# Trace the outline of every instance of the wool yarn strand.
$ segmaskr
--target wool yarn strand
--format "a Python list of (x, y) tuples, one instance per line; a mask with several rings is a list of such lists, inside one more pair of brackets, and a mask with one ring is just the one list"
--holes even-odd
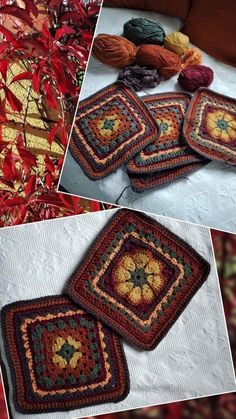
[(179, 72), (181, 68), (181, 62), (180, 57), (176, 54), (157, 45), (141, 45), (137, 51), (136, 60), (139, 65), (147, 66), (152, 67), (157, 69), (162, 77), (166, 80), (170, 78)]
[(164, 40), (164, 47), (180, 56), (184, 55), (184, 54), (189, 47), (189, 37), (186, 35), (180, 32), (176, 31), (177, 32), (171, 32), (173, 33), (167, 35)]
[(189, 92), (193, 92), (197, 90), (198, 88), (203, 87), (209, 87), (212, 82), (214, 77), (214, 73), (212, 69), (206, 66), (202, 65), (194, 65), (186, 68), (181, 71), (178, 78), (178, 82), (182, 89)]
[(132, 42), (136, 45), (146, 44), (163, 45), (164, 39), (166, 35), (162, 25), (158, 22), (155, 22), (148, 19), (142, 18), (133, 18), (124, 24), (123, 32), (123, 36)]
[(123, 37), (114, 35), (100, 34), (95, 37), (93, 45), (92, 54), (95, 58), (104, 64), (109, 65), (113, 67), (122, 69), (124, 66), (130, 65), (134, 62), (136, 57), (137, 47), (131, 42), (127, 39)]

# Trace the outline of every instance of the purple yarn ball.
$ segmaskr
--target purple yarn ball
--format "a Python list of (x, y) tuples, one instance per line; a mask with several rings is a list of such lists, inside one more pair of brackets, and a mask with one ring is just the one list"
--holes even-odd
[(117, 81), (121, 82), (127, 87), (135, 90), (136, 91), (140, 91), (149, 88), (154, 88), (160, 83), (161, 79), (157, 70), (144, 67), (137, 65), (131, 65), (123, 68), (119, 74)]

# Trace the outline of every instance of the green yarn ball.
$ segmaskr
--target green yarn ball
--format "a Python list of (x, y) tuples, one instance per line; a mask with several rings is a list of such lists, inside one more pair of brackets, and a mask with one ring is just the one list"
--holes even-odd
[(123, 36), (136, 45), (146, 44), (163, 45), (165, 36), (166, 36), (165, 32), (161, 24), (157, 22), (154, 22), (144, 18), (133, 18), (124, 24)]

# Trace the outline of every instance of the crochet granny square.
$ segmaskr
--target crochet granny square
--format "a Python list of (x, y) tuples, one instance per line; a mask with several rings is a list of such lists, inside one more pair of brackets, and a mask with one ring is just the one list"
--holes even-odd
[(201, 161), (203, 158), (191, 149), (182, 138), (182, 128), (184, 117), (190, 101), (191, 96), (185, 93), (180, 93), (175, 92), (171, 93), (166, 93), (150, 95), (142, 98), (144, 102), (152, 114), (159, 128), (159, 134), (154, 143), (148, 146), (128, 162), (127, 167), (128, 173), (144, 174), (153, 173), (192, 163)]
[(207, 89), (199, 89), (193, 96), (187, 112), (183, 128), (183, 133), (190, 146), (199, 153), (210, 159), (223, 161), (236, 166), (236, 99), (224, 96), (220, 94)]
[(87, 99), (80, 103), (78, 114), (70, 144), (70, 148), (73, 155), (79, 163), (87, 176), (94, 180), (102, 178), (110, 174), (144, 148), (158, 137), (158, 128), (154, 120), (145, 105), (133, 91), (120, 84), (113, 84), (103, 89)]
[(123, 399), (129, 393), (129, 376), (123, 351), (119, 337), (93, 317), (77, 306), (65, 296), (52, 296), (33, 300), (21, 301), (7, 305), (2, 310), (2, 326), (5, 349), (11, 373), (15, 408), (22, 413), (33, 413), (69, 410), (86, 406), (110, 402), (117, 402)]
[(116, 213), (100, 234), (67, 284), (66, 291), (73, 300), (80, 304), (120, 334), (128, 341), (140, 348), (148, 350), (154, 349), (167, 332), (184, 309), (194, 294), (207, 278), (209, 271), (209, 264), (193, 249), (181, 239), (151, 218), (141, 213), (128, 210), (120, 209)]
[(129, 175), (130, 182), (133, 190), (138, 193), (169, 183), (182, 177), (184, 177), (203, 167), (207, 163), (202, 163), (191, 163), (184, 166), (178, 167), (168, 170), (157, 172), (150, 175)]

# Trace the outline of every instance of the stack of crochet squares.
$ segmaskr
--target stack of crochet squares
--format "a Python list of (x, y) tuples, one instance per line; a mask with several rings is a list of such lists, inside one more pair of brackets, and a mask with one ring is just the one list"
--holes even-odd
[(87, 175), (94, 180), (100, 179), (110, 174), (125, 163), (133, 190), (140, 192), (167, 183), (184, 176), (206, 165), (209, 160), (220, 160), (232, 165), (236, 165), (236, 101), (207, 89), (200, 89), (191, 97), (188, 93), (173, 92), (149, 95), (140, 98), (131, 90), (120, 84), (116, 83), (107, 87), (85, 100), (81, 102), (70, 145), (71, 152)]

